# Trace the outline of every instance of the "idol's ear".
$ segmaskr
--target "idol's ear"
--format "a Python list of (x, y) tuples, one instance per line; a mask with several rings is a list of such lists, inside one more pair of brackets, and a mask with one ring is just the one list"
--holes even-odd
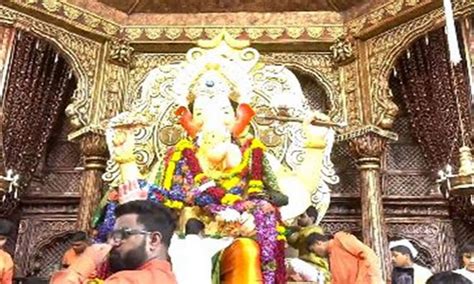
[(232, 133), (234, 137), (239, 137), (240, 135), (246, 128), (250, 123), (251, 119), (255, 116), (255, 112), (249, 104), (245, 103), (240, 103), (236, 111), (236, 121), (232, 129)]
[(199, 131), (199, 128), (195, 122), (193, 121), (193, 117), (189, 109), (183, 106), (181, 106), (175, 111), (175, 115), (179, 116), (179, 121), (182, 126), (186, 131), (190, 137), (194, 139)]

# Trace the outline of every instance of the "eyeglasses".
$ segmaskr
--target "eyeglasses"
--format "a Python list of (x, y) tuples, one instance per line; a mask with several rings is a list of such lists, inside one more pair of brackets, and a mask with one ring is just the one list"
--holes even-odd
[(109, 233), (107, 237), (108, 241), (112, 241), (115, 243), (119, 243), (129, 238), (130, 236), (140, 234), (145, 235), (149, 235), (153, 233), (145, 230), (135, 229), (126, 228), (122, 228), (113, 231)]

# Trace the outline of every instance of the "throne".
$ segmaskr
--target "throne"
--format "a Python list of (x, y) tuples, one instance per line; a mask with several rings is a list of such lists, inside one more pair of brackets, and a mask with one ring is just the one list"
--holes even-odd
[[(249, 41), (233, 39), (228, 33), (224, 32), (211, 40), (199, 40), (198, 46), (189, 50), (184, 61), (161, 66), (151, 70), (132, 93), (131, 103), (128, 111), (117, 116), (109, 122), (107, 130), (110, 136), (116, 126), (136, 123), (137, 112), (144, 114), (140, 128), (135, 129), (135, 148), (134, 152), (141, 176), (152, 182), (155, 175), (168, 149), (176, 145), (186, 134), (174, 112), (180, 103), (176, 93), (186, 94), (187, 89), (205, 64), (218, 62), (224, 66), (241, 91), (248, 94), (248, 99), (258, 115), (251, 122), (250, 131), (255, 137), (259, 138), (276, 159), (288, 168), (293, 169), (300, 165), (304, 158), (302, 123), (292, 123), (270, 118), (283, 114), (293, 117), (303, 117), (312, 111), (303, 93), (297, 77), (286, 66), (266, 64), (260, 60), (260, 54), (256, 49), (249, 47)], [(324, 155), (321, 182), (312, 195), (312, 204), (319, 209), (318, 224), (324, 216), (330, 201), (330, 186), (340, 182), (330, 158), (334, 140), (330, 139), (327, 144)], [(103, 178), (111, 187), (117, 187), (121, 182), (119, 165), (111, 158), (107, 164), (107, 168)], [(146, 122), (142, 122), (145, 115)]]
[[(161, 66), (150, 71), (133, 97), (130, 109), (111, 119), (108, 123), (106, 135), (112, 157), (103, 178), (113, 188), (128, 180), (141, 179), (142, 183), (159, 185), (149, 190), (148, 198), (159, 201), (170, 207), (184, 212), (192, 206), (207, 208), (213, 217), (228, 215), (229, 209), (251, 221), (241, 225), (256, 231), (257, 247), (267, 246), (272, 248), (272, 257), (260, 257), (264, 283), (275, 283), (282, 265), (283, 246), (278, 240), (284, 239), (284, 229), (280, 230), (281, 236), (276, 237), (276, 226), (282, 221), (289, 221), (305, 211), (308, 206), (314, 205), (319, 213), (317, 223), (321, 221), (329, 205), (330, 195), (329, 184), (338, 183), (330, 156), (334, 139), (334, 132), (323, 127), (325, 135), (310, 138), (309, 123), (303, 124), (298, 117), (308, 117), (311, 111), (296, 76), (284, 66), (268, 65), (261, 61), (258, 51), (250, 47), (248, 41), (235, 40), (225, 32), (213, 39), (198, 42), (198, 46), (189, 50), (184, 61)], [(215, 171), (214, 167), (206, 167), (209, 160), (197, 158), (206, 144), (226, 146), (225, 159), (219, 161), (219, 166), (226, 162), (232, 166)], [(272, 207), (281, 209), (265, 211), (261, 218), (270, 218), (274, 225), (269, 229), (275, 241), (267, 241), (259, 229), (265, 222), (258, 221), (254, 212), (248, 214), (246, 210), (257, 211)], [(192, 185), (186, 184), (181, 169), (193, 156), (200, 165), (201, 173), (191, 177)], [(203, 195), (216, 186), (224, 193), (214, 203), (204, 202)], [(269, 188), (287, 197), (287, 203), (267, 202), (262, 196), (268, 197)], [(186, 115), (191, 116), (189, 109), (195, 108), (199, 101), (200, 111), (193, 114), (197, 120), (185, 120)], [(233, 127), (228, 136), (226, 132), (219, 132), (232, 122)], [(186, 197), (176, 199), (175, 184), (179, 194)], [(202, 183), (201, 174), (210, 179)], [(206, 106), (203, 101), (208, 102), (210, 111), (206, 112)], [(200, 135), (193, 131), (201, 126)], [(258, 174), (249, 171), (259, 167)], [(186, 164), (187, 171), (192, 172), (190, 165)], [(207, 194), (207, 200), (217, 195)], [(237, 122), (227, 121), (233, 117)], [(204, 123), (202, 117), (208, 118)], [(115, 158), (119, 155), (126, 158)]]

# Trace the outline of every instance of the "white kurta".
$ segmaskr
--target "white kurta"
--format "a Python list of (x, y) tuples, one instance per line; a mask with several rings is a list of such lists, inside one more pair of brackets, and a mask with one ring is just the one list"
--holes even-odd
[(459, 274), (470, 280), (473, 284), (474, 282), (474, 272), (469, 271), (465, 268), (461, 269), (459, 269), (452, 271)]
[(204, 238), (197, 235), (188, 235), (183, 239), (182, 239), (175, 235), (172, 239), (168, 252), (170, 256), (172, 264), (172, 269), (176, 277), (178, 284), (212, 284), (212, 258), (215, 254), (228, 246), (232, 243), (233, 239), (229, 238), (218, 239), (208, 238)]
[(414, 273), (414, 284), (425, 284), (426, 282), (433, 274), (428, 268), (415, 264), (413, 265)]

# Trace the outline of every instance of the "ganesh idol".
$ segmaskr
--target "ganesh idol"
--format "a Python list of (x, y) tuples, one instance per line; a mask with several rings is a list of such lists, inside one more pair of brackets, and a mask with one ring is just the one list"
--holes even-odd
[[(216, 256), (215, 277), (223, 283), (285, 283), (284, 249), (285, 245), (285, 224), (304, 212), (311, 205), (311, 198), (320, 183), (326, 146), (330, 132), (327, 126), (316, 126), (309, 122), (314, 120), (327, 121), (329, 117), (317, 112), (309, 113), (304, 119), (302, 128), (304, 140), (302, 144), (304, 160), (292, 171), (278, 159), (257, 136), (253, 122), (258, 114), (254, 108), (256, 92), (255, 75), (263, 67), (257, 56), (243, 62), (242, 55), (254, 50), (244, 45), (232, 44), (222, 38), (217, 43), (204, 45), (188, 52), (187, 61), (179, 64), (171, 64), (167, 70), (168, 77), (164, 76), (163, 68), (151, 71), (143, 82), (137, 107), (110, 120), (107, 131), (107, 139), (112, 162), (118, 170), (118, 187), (112, 186), (102, 201), (94, 222), (99, 238), (103, 238), (114, 224), (113, 210), (118, 204), (137, 199), (146, 199), (163, 204), (179, 213), (180, 231), (188, 218), (198, 218), (206, 223), (206, 234), (223, 237), (230, 236), (235, 238), (233, 243)], [(160, 123), (164, 118), (156, 113), (166, 113), (182, 132), (175, 144), (164, 149), (162, 155), (157, 155), (154, 165), (144, 165), (137, 161), (137, 131), (157, 131), (156, 123)], [(155, 87), (168, 80), (168, 88)], [(163, 100), (158, 103), (152, 101), (160, 96)], [(124, 191), (122, 184), (133, 185)], [(165, 98), (171, 102), (167, 107), (163, 102)], [(174, 74), (171, 80), (169, 74)]]

